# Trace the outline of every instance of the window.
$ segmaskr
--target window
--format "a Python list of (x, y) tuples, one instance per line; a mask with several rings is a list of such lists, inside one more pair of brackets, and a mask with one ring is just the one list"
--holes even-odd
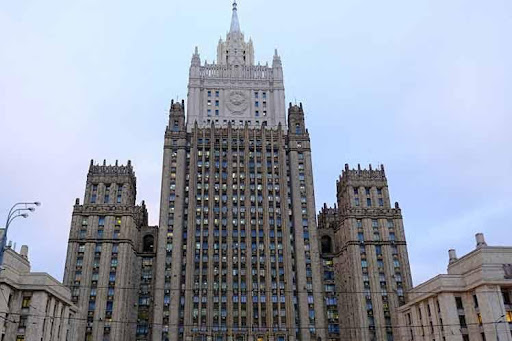
[(154, 237), (151, 235), (146, 235), (143, 240), (143, 252), (153, 252), (154, 244)]
[(96, 194), (92, 194), (90, 202), (92, 203), (96, 203)]
[(459, 315), (459, 321), (461, 328), (467, 328), (467, 325), (466, 320), (464, 315)]
[(117, 184), (117, 203), (121, 203), (122, 195), (123, 184)]
[(219, 97), (220, 92), (219, 91), (215, 91), (215, 97)]
[(100, 216), (99, 218), (98, 225), (100, 226), (104, 226), (105, 224), (105, 216)]
[(330, 237), (328, 236), (322, 236), (321, 239), (321, 247), (322, 253), (332, 253), (332, 242)]
[(20, 307), (25, 308), (29, 308), (30, 306), (31, 296), (24, 296), (22, 302), (22, 306)]
[(255, 107), (259, 107), (259, 102), (257, 101), (255, 101)]
[(367, 207), (371, 207), (372, 203), (371, 205), (371, 199), (369, 198), (367, 198), (366, 203), (367, 203)]
[(24, 315), (20, 316), (19, 324), (19, 328), (25, 328), (27, 325), (28, 316), (22, 316)]
[(211, 97), (212, 93), (209, 89), (207, 92), (207, 96), (210, 97)]
[(295, 127), (295, 132), (296, 134), (300, 134), (301, 132), (301, 127), (299, 123), (297, 123)]
[(460, 297), (455, 297), (456, 305), (457, 309), (462, 310), (464, 309), (462, 301), (462, 298)]
[(510, 305), (511, 303), (510, 295), (508, 291), (502, 291), (503, 301), (505, 305)]
[(262, 96), (264, 100), (265, 99), (267, 98), (266, 92), (263, 92)]

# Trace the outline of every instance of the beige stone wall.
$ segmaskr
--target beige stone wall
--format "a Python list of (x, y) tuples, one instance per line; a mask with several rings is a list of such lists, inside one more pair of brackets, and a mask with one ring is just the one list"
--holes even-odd
[(452, 259), (448, 267), (448, 275), (439, 275), (417, 286), (410, 291), (408, 303), (398, 309), (402, 326), (408, 326), (403, 329), (400, 340), (428, 340), (442, 338), (449, 341), (461, 341), (465, 339), (480, 341), (497, 339), (496, 331), (501, 341), (512, 340), (510, 326), (512, 322), (512, 306), (510, 300), (512, 293), (512, 279), (507, 279), (504, 269), (504, 264), (512, 264), (512, 247), (494, 247), (485, 245), (477, 248), (470, 253), (459, 259)]
[(23, 336), (25, 341), (76, 341), (75, 328), (78, 322), (70, 316), (77, 311), (77, 307), (72, 303), (70, 290), (46, 273), (31, 273), (27, 253), (18, 253), (11, 249), (6, 249), (4, 256), (3, 269), (0, 273), (0, 288), (2, 297), (0, 301), (0, 315), (2, 319), (1, 328), (1, 339), (7, 341), (15, 341), (18, 336)]

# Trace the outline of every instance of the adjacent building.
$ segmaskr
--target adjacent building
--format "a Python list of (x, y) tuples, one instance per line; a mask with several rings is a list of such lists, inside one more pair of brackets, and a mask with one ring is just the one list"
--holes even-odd
[(77, 307), (72, 303), (70, 290), (61, 283), (46, 273), (31, 272), (30, 263), (28, 257), (28, 247), (23, 245), (19, 253), (9, 247), (5, 250), (4, 259), (0, 273), (0, 339), (4, 341), (67, 341), (74, 340), (75, 328), (78, 323), (77, 316)]
[[(400, 328), (396, 309), (406, 301), (406, 292), (412, 287), (412, 283), (405, 236), (401, 212), (398, 203), (391, 205), (387, 181), (383, 165), (377, 169), (363, 169), (358, 165), (357, 169), (351, 169), (346, 165), (337, 183), (337, 209), (324, 206), (319, 216), (319, 226), (323, 228), (321, 243), (326, 246), (326, 259), (332, 258), (334, 263), (336, 292), (341, 334), (344, 340), (387, 341), (396, 340), (399, 334)], [(332, 283), (327, 270), (324, 274), (324, 283)]]
[(492, 341), (496, 340), (505, 341), (512, 341), (512, 247), (488, 246), (482, 233), (478, 233), (476, 237), (476, 249), (461, 258), (457, 258), (455, 250), (449, 250), (449, 256), (448, 273), (439, 275), (411, 289), (408, 294), (408, 304), (401, 306), (398, 310), (401, 329), (400, 340), (407, 341), (414, 340), (418, 341), (431, 340), (454, 341)]

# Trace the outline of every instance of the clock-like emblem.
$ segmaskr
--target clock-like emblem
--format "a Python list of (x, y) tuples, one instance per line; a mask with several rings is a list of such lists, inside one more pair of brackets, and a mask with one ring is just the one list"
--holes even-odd
[(247, 96), (243, 91), (235, 90), (229, 93), (228, 101), (227, 102), (227, 106), (232, 113), (235, 114), (243, 114), (247, 108), (248, 107), (248, 103)]

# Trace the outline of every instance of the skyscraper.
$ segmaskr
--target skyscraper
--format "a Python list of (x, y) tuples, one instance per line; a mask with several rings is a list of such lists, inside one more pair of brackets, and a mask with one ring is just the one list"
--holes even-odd
[(202, 64), (197, 48), (192, 57), (189, 76), (187, 111), (183, 103), (172, 103), (168, 125), (165, 134), (160, 217), (156, 264), (153, 340), (284, 340), (325, 338), (324, 302), (317, 239), (310, 142), (305, 124), (303, 106), (290, 105), (286, 116), (282, 64), (276, 50), (271, 67), (254, 63), (253, 42), (246, 40), (240, 29), (236, 3), (234, 3), (230, 30), (225, 39), (218, 42), (217, 62)]
[(255, 64), (253, 43), (241, 33), (236, 1), (232, 10), (231, 26), (225, 40), (219, 40), (216, 63), (202, 63), (197, 47), (192, 57), (189, 76), (187, 108), (184, 101), (171, 103), (168, 125), (165, 130), (159, 228), (148, 227), (146, 208), (135, 204), (136, 182), (131, 164), (124, 166), (90, 165), (83, 206), (77, 202), (74, 209), (65, 272), (65, 284), (71, 287), (82, 323), (77, 332), (77, 340), (123, 341), (127, 340), (246, 341), (325, 340), (327, 328), (316, 222), (310, 141), (305, 124), (303, 104), (286, 107), (281, 59), (276, 50), (271, 66)]

